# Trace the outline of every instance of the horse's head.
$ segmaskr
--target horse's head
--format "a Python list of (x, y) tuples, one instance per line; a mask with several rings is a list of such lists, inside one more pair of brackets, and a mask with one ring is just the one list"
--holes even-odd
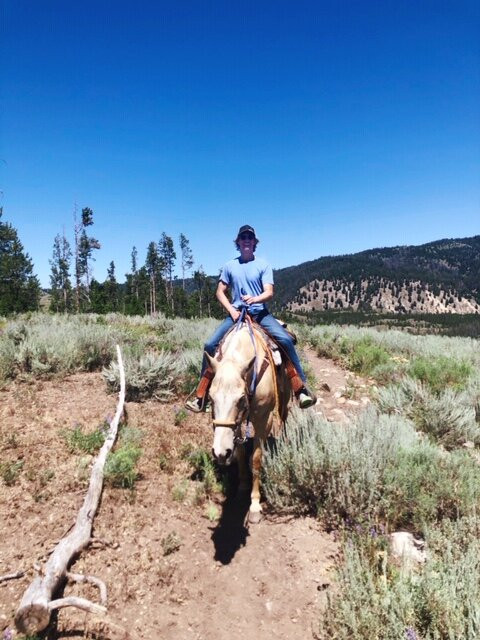
[(249, 400), (247, 382), (248, 374), (254, 364), (255, 358), (250, 359), (247, 363), (241, 363), (233, 359), (226, 359), (219, 362), (207, 355), (210, 365), (215, 375), (209, 393), (213, 406), (214, 418), (213, 422), (214, 428), (214, 439), (212, 451), (214, 457), (220, 465), (229, 465), (233, 458), (236, 436), (240, 430), (241, 424), (248, 412)]

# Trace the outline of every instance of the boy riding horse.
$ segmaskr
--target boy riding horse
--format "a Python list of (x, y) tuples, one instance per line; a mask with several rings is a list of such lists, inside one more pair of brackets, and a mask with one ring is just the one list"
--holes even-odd
[[(205, 344), (204, 350), (213, 357), (221, 340), (237, 321), (245, 307), (253, 320), (263, 327), (279, 346), (289, 360), (287, 367), (293, 390), (302, 409), (312, 406), (316, 402), (316, 398), (306, 387), (306, 377), (295, 349), (293, 338), (269, 312), (265, 303), (273, 298), (273, 274), (271, 266), (263, 259), (254, 256), (258, 241), (253, 227), (244, 224), (239, 230), (235, 243), (240, 256), (226, 263), (221, 272), (216, 294), (217, 299), (227, 312), (228, 316)], [(186, 402), (186, 407), (195, 412), (205, 411), (207, 401), (208, 390), (213, 374), (209, 368), (207, 359), (204, 354), (201, 372), (201, 379), (196, 391), (196, 397)], [(232, 300), (227, 297), (227, 293), (230, 288)]]

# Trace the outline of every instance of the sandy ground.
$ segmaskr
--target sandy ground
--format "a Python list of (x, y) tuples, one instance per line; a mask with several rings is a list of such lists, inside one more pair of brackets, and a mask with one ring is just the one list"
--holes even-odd
[[(134, 492), (106, 486), (94, 524), (94, 534), (98, 541), (81, 554), (70, 570), (98, 576), (106, 582), (109, 597), (108, 608), (110, 624), (102, 625), (92, 616), (70, 609), (62, 609), (42, 638), (116, 638), (221, 640), (234, 637), (292, 640), (314, 638), (334, 575), (334, 564), (338, 549), (332, 533), (323, 532), (316, 520), (279, 517), (268, 510), (260, 525), (244, 526), (248, 504), (234, 497), (226, 499), (218, 495), (206, 501), (193, 500), (194, 486), (189, 465), (181, 458), (186, 446), (212, 446), (208, 415), (189, 415), (181, 425), (175, 426), (175, 415), (180, 407), (150, 401), (140, 404), (128, 403), (129, 424), (143, 432), (143, 453), (139, 465), (141, 477)], [(25, 589), (60, 538), (70, 530), (85, 494), (92, 456), (69, 452), (61, 433), (77, 424), (91, 431), (115, 410), (116, 398), (108, 394), (100, 374), (76, 374), (62, 380), (14, 383), (0, 391), (0, 460), (3, 464), (22, 462), (17, 481), (9, 487), (0, 479), (0, 576), (19, 570), (26, 571), (23, 578), (0, 583), (0, 632), (14, 628), (13, 617)], [(314, 408), (331, 421), (341, 420), (368, 401), (367, 388), (331, 362), (305, 352), (317, 379), (318, 405)], [(97, 599), (96, 589), (87, 585), (66, 586), (65, 594)], [(178, 550), (165, 555), (168, 535), (179, 542)]]

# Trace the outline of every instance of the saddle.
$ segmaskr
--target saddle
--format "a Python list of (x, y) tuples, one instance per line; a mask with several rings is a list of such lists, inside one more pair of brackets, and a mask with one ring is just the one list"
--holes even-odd
[[(266, 347), (266, 352), (259, 370), (256, 377), (257, 380), (256, 385), (260, 382), (271, 361), (273, 361), (275, 374), (276, 383), (278, 389), (280, 365), (284, 364), (292, 389), (295, 393), (303, 387), (303, 383), (295, 368), (284, 352), (276, 342), (260, 324), (252, 321), (253, 329), (258, 332)], [(206, 396), (212, 380), (215, 375), (209, 366), (204, 373), (198, 385), (196, 393), (197, 397), (202, 398)], [(237, 329), (236, 323), (225, 335), (219, 344), (215, 353), (215, 357), (217, 361), (221, 361), (223, 357), (223, 346), (228, 336)], [(296, 344), (297, 340), (296, 336), (292, 332), (287, 330)], [(281, 321), (277, 320), (285, 329), (285, 325)]]
[[(269, 365), (270, 361), (274, 362), (276, 380), (278, 384), (279, 367), (284, 364), (293, 389), (296, 392), (298, 388), (302, 388), (303, 384), (298, 375), (296, 370), (283, 350), (269, 333), (258, 323), (252, 320), (252, 324), (253, 330), (259, 334), (267, 349), (260, 368), (257, 374), (257, 384), (259, 383)], [(230, 333), (236, 330), (237, 326), (233, 325), (220, 342), (215, 354), (216, 360), (221, 361), (223, 354), (223, 345)], [(295, 334), (286, 328), (286, 324), (279, 320), (277, 320), (292, 337), (294, 344), (298, 342)]]

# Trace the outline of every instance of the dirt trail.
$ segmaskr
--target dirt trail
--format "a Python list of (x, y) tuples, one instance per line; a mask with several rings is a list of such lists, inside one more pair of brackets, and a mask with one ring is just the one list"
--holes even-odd
[(346, 420), (351, 413), (359, 410), (370, 402), (369, 390), (371, 383), (340, 367), (327, 358), (321, 358), (316, 355), (313, 349), (307, 347), (303, 352), (315, 376), (317, 383), (317, 396), (318, 400), (315, 410), (323, 415), (330, 421), (339, 422)]
[[(147, 402), (129, 405), (129, 423), (145, 433), (140, 468), (142, 476), (134, 493), (106, 487), (94, 525), (95, 536), (102, 541), (84, 552), (74, 565), (75, 572), (97, 575), (108, 584), (110, 617), (134, 637), (151, 640), (222, 640), (234, 637), (292, 640), (313, 638), (331, 581), (337, 548), (333, 535), (324, 533), (314, 519), (287, 519), (267, 513), (261, 524), (245, 528), (244, 519), (249, 504), (229, 499), (223, 503), (194, 505), (187, 466), (180, 454), (185, 443), (210, 447), (208, 416), (189, 415), (181, 426), (175, 426), (176, 406)], [(61, 381), (13, 384), (0, 392), (0, 461), (7, 462), (21, 461), (23, 465), (16, 483), (8, 487), (0, 479), (0, 576), (22, 568), (28, 572), (24, 578), (0, 584), (0, 631), (13, 627), (13, 616), (25, 588), (34, 575), (33, 564), (42, 562), (73, 522), (84, 495), (90, 456), (69, 453), (60, 432), (78, 423), (91, 430), (115, 409), (115, 397), (106, 394), (100, 374), (78, 374)], [(346, 373), (330, 361), (319, 359), (307, 349), (307, 357), (320, 384), (327, 382), (329, 389), (318, 387), (319, 402), (315, 408), (331, 420), (343, 419), (348, 411), (362, 407), (365, 388), (355, 388), (359, 398), (352, 401), (342, 395), (348, 385)], [(83, 638), (86, 627), (95, 632), (95, 624), (84, 615), (73, 610), (61, 610), (56, 627), (47, 638)], [(91, 586), (68, 587), (68, 593), (97, 598)], [(180, 543), (179, 549), (166, 556), (169, 534)], [(218, 522), (205, 517), (208, 507), (221, 513)], [(112, 632), (102, 637), (120, 637)], [(168, 459), (177, 460), (169, 469)]]

